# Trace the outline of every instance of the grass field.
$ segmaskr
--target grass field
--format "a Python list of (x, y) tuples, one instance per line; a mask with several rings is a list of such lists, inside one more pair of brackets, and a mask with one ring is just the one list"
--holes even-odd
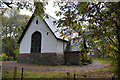
[[(24, 71), (24, 78), (67, 78), (67, 72), (61, 71), (55, 71), (45, 72), (31, 71)], [(90, 71), (80, 72), (75, 71), (77, 72), (69, 72), (70, 74), (70, 78), (72, 78), (74, 74), (75, 73), (77, 76), (77, 78), (82, 78), (86, 76), (83, 75), (88, 75), (86, 77), (89, 78), (111, 78), (112, 75), (113, 77), (113, 72), (110, 70), (96, 70), (92, 71), (94, 70)], [(2, 77), (5, 78), (13, 78), (13, 71), (3, 71), (3, 73)], [(21, 71), (17, 71), (17, 78), (20, 78), (21, 76)]]
[[(76, 74), (77, 78), (85, 78), (83, 77), (92, 78), (111, 78), (113, 75), (113, 69), (112, 68), (114, 67), (111, 66), (109, 66), (101, 70), (97, 70), (85, 71), (79, 72), (81, 71), (72, 72), (72, 71), (68, 73), (70, 73), (69, 77), (72, 78), (73, 78), (74, 74)], [(24, 71), (24, 78), (67, 78), (67, 72), (65, 71), (50, 71), (46, 72), (34, 71)], [(13, 71), (7, 70), (5, 71), (4, 69), (2, 72), (2, 77), (5, 78), (13, 78)], [(96, 58), (96, 59), (93, 60), (98, 60), (103, 61), (108, 64), (110, 63), (108, 60)], [(17, 78), (20, 78), (21, 76), (21, 71), (17, 71)]]
[[(108, 67), (104, 68), (106, 69), (101, 70), (97, 70), (85, 71), (81, 72), (79, 71), (73, 72), (69, 72), (70, 74), (70, 78), (72, 78), (75, 72), (75, 74), (76, 74), (78, 78), (83, 78), (85, 74), (86, 76), (87, 74), (87, 78), (109, 78), (113, 76), (113, 72), (111, 68), (110, 70), (110, 66)], [(67, 72), (65, 71), (52, 71), (46, 72), (32, 71), (24, 71), (24, 78), (66, 78), (67, 76)], [(2, 77), (5, 78), (13, 78), (13, 71), (3, 71)], [(21, 71), (17, 71), (17, 78), (20, 78), (21, 76)]]
[(101, 58), (92, 58), (92, 60), (103, 61), (102, 63), (111, 64), (111, 61), (109, 59)]

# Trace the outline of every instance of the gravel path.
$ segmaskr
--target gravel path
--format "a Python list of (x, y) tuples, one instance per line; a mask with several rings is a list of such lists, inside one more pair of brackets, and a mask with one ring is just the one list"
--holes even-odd
[(44, 66), (33, 64), (18, 63), (16, 62), (3, 62), (2, 65), (2, 69), (5, 70), (13, 70), (14, 67), (17, 66), (17, 69), (20, 70), (21, 70), (22, 66), (24, 69), (24, 70), (33, 71), (82, 71), (95, 70), (99, 70), (105, 68), (107, 66), (109, 66), (109, 64), (100, 63), (104, 61), (93, 61), (93, 63), (91, 64), (80, 67), (81, 66)]

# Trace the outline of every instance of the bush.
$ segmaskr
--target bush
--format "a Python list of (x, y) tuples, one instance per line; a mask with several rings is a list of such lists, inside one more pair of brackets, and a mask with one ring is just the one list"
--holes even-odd
[[(2, 53), (1, 57), (2, 56), (1, 60), (2, 59), (1, 61), (7, 61), (8, 57), (5, 53)], [(15, 59), (13, 57), (9, 56), (9, 61), (13, 61)]]
[(66, 65), (69, 66), (70, 66), (70, 63), (68, 61)]
[(80, 65), (91, 64), (92, 64), (92, 58), (90, 57), (81, 57), (80, 61)]
[(91, 58), (87, 58), (87, 62), (90, 64), (92, 64), (92, 59)]
[(2, 61), (7, 61), (8, 56), (4, 53), (2, 53)]
[(0, 55), (0, 61), (2, 61), (2, 55)]
[(15, 52), (15, 60), (17, 60), (19, 53), (19, 49), (15, 49), (14, 54)]
[(9, 59), (9, 61), (13, 61), (14, 59), (14, 58), (10, 56)]

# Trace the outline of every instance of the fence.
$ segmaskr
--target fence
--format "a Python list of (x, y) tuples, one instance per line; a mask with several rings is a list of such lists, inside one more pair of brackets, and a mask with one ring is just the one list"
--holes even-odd
[[(82, 75), (86, 78), (77, 78), (77, 75), (74, 73), (71, 78), (71, 73), (69, 72), (65, 73), (67, 74), (67, 77), (65, 78), (49, 78), (51, 79), (47, 78), (38, 78), (40, 79), (36, 78), (37, 79), (33, 78), (35, 79), (30, 79), (24, 78), (24, 68), (21, 68), (21, 78), (18, 79), (17, 76), (17, 67), (14, 67), (13, 79), (12, 80), (120, 80), (120, 79), (114, 78), (115, 77), (107, 78), (87, 78), (87, 75)], [(12, 79), (1, 79), (4, 80), (10, 80)]]

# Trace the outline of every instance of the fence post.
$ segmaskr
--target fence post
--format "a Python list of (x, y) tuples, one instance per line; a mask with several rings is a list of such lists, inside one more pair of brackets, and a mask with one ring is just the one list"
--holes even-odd
[(13, 79), (16, 80), (17, 68), (18, 67), (14, 67), (14, 72)]
[(23, 69), (25, 68), (22, 68), (21, 80), (23, 80)]
[(112, 80), (114, 80), (114, 77), (112, 77)]
[(70, 77), (70, 73), (68, 71), (67, 73), (67, 78), (69, 78)]
[(70, 74), (71, 73), (67, 72), (67, 80), (69, 80), (70, 76)]
[(76, 80), (76, 75), (74, 73), (74, 80)]

